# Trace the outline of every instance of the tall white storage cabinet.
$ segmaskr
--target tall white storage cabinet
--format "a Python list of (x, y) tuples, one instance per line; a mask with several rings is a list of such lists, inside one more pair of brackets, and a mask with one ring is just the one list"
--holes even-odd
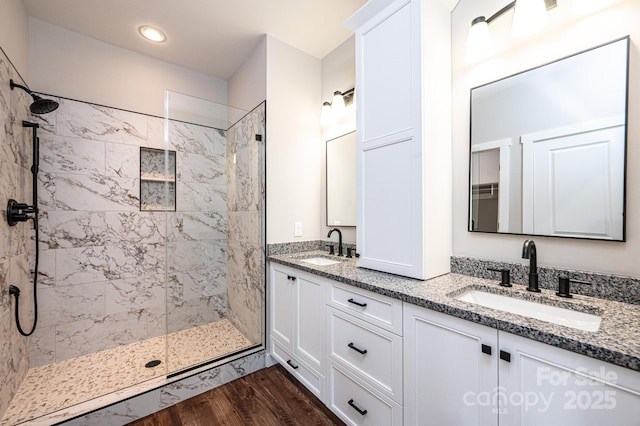
[(357, 166), (357, 239), (360, 256), (358, 266), (420, 279), (426, 279), (449, 272), (449, 258), (451, 251), (451, 121), (450, 22), (451, 0), (371, 0), (344, 23), (356, 33), (356, 92), (358, 153)]

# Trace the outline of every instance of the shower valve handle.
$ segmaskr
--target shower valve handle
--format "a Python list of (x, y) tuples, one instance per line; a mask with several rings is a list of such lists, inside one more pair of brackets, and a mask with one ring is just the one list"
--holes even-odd
[(12, 199), (11, 198), (8, 202), (6, 210), (8, 225), (13, 226), (20, 222), (25, 222), (33, 218), (28, 215), (33, 214), (37, 212), (35, 206), (30, 206), (24, 203), (19, 203)]

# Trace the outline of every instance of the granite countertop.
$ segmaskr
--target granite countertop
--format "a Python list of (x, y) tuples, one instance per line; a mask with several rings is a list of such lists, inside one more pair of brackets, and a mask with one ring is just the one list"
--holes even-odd
[[(337, 258), (319, 250), (292, 254), (271, 255), (268, 260), (317, 275), (433, 310), (485, 325), (627, 368), (640, 372), (640, 306), (597, 298), (577, 295), (570, 299), (558, 298), (553, 290), (541, 289), (541, 293), (526, 292), (525, 286), (516, 284), (510, 288), (499, 287), (499, 281), (454, 274), (448, 274), (423, 281), (357, 267), (354, 259)], [(598, 332), (583, 331), (458, 300), (454, 298), (470, 287), (493, 293), (511, 295), (516, 294), (520, 298), (598, 315), (603, 318)], [(324, 257), (341, 261), (337, 265), (318, 266), (301, 261), (309, 257)]]

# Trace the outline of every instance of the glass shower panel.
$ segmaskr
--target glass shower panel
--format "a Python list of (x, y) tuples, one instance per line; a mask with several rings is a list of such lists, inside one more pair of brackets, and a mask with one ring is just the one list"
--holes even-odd
[(175, 211), (166, 211), (167, 259), (167, 287), (166, 312), (168, 369), (170, 373), (187, 369), (263, 343), (264, 277), (264, 113), (251, 113), (167, 90), (165, 101), (165, 152), (175, 152)]

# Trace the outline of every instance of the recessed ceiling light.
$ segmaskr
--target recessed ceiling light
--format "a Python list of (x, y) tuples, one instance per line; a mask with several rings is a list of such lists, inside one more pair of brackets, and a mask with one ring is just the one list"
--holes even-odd
[(139, 33), (145, 38), (150, 41), (154, 42), (159, 43), (166, 41), (166, 35), (161, 31), (153, 27), (147, 25), (143, 25), (138, 28)]

